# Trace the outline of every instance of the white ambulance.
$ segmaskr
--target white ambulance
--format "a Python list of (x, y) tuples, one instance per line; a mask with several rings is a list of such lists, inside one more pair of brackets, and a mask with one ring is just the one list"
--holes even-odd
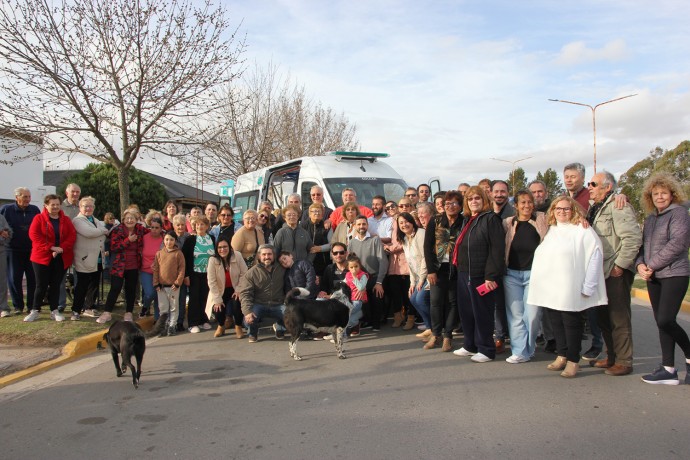
[(287, 202), (287, 196), (292, 193), (300, 194), (302, 201), (302, 208), (306, 209), (311, 203), (310, 190), (313, 185), (320, 185), (324, 191), (324, 203), (333, 210), (342, 205), (342, 197), (341, 193), (344, 188), (352, 188), (356, 191), (357, 203), (370, 206), (373, 196), (382, 195), (388, 200), (397, 200), (403, 197), (407, 184), (391, 166), (380, 160), (390, 155), (383, 153), (349, 152), (333, 151), (322, 156), (304, 157), (283, 162), (239, 176), (230, 192), (236, 220), (241, 221), (243, 212), (248, 209), (258, 210), (260, 202), (267, 200), (273, 203), (274, 208), (282, 208)]

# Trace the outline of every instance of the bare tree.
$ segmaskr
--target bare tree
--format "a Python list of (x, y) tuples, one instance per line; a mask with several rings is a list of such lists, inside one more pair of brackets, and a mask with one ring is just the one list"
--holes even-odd
[(182, 162), (186, 172), (199, 174), (207, 180), (216, 181), (236, 177), (241, 174), (285, 160), (305, 156), (315, 156), (331, 150), (356, 150), (360, 144), (355, 140), (356, 127), (347, 120), (344, 115), (335, 113), (333, 109), (323, 107), (321, 103), (312, 101), (307, 95), (305, 89), (293, 83), (289, 77), (281, 77), (276, 66), (270, 63), (265, 69), (255, 64), (253, 70), (244, 74), (241, 85), (228, 86), (224, 97), (225, 103), (217, 127), (217, 134), (205, 143), (210, 155), (204, 155), (200, 164), (187, 158)]
[(208, 137), (209, 119), (222, 101), (211, 94), (238, 77), (234, 71), (244, 47), (244, 41), (236, 42), (237, 29), (231, 29), (225, 9), (208, 0), (201, 3), (190, 0), (6, 0), (0, 10), (0, 128), (17, 129), (43, 138), (45, 149), (64, 153), (67, 158), (81, 154), (101, 162), (112, 164), (117, 170), (121, 205), (124, 209), (129, 202), (128, 172), (143, 151), (152, 156), (184, 156), (198, 148), (200, 141)]

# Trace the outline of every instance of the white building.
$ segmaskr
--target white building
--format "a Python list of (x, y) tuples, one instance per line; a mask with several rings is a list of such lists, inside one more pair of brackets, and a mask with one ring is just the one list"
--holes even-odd
[(55, 186), (43, 186), (43, 151), (42, 142), (40, 138), (14, 130), (0, 129), (0, 203), (6, 203), (15, 201), (14, 190), (18, 187), (26, 187), (31, 190), (32, 198), (32, 203), (42, 209), (44, 195), (55, 193)]

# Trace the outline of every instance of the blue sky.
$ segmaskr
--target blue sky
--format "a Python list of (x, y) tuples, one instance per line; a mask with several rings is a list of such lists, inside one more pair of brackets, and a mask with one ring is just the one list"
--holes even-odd
[[(690, 137), (690, 2), (681, 0), (577, 0), (531, 1), (527, 0), (419, 1), (369, 0), (244, 0), (224, 2), (232, 25), (240, 24), (239, 33), (246, 35), (245, 67), (272, 63), (324, 105), (341, 112), (355, 125), (362, 150), (391, 153), (390, 163), (413, 185), (439, 175), (445, 188), (451, 188), (463, 181), (475, 183), (483, 177), (506, 178), (511, 165), (491, 158), (509, 161), (533, 157), (520, 163), (530, 179), (550, 166), (560, 172), (565, 164), (577, 160), (585, 164), (591, 177), (593, 160), (591, 113), (587, 108), (551, 102), (550, 98), (594, 104), (630, 94), (639, 95), (597, 109), (597, 167), (619, 175), (658, 146), (669, 150)], [(155, 161), (141, 156), (136, 166), (158, 173)]]
[(511, 165), (489, 157), (511, 161), (529, 156), (534, 158), (519, 163), (531, 177), (550, 166), (560, 172), (566, 162), (581, 161), (592, 171), (592, 144), (591, 112), (586, 108), (546, 101), (551, 98), (594, 104), (636, 92), (639, 96), (597, 108), (597, 139), (598, 167), (620, 174), (658, 145), (670, 149), (690, 136), (690, 39), (686, 20), (690, 15), (690, 2), (676, 1), (347, 1), (254, 0), (227, 3), (231, 19), (243, 21), (240, 29), (247, 37), (246, 61), (277, 64), (282, 72), (289, 73), (314, 98), (344, 114), (356, 125), (363, 150), (389, 152), (393, 166), (412, 184), (438, 174), (447, 188), (461, 181), (475, 182), (483, 177), (506, 177)]

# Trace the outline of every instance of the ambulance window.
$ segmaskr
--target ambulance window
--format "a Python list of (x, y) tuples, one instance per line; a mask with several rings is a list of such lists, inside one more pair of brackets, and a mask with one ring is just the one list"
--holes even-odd
[(302, 202), (302, 209), (308, 209), (312, 203), (311, 196), (311, 190), (312, 186), (318, 185), (316, 182), (304, 181), (301, 186), (300, 194)]

